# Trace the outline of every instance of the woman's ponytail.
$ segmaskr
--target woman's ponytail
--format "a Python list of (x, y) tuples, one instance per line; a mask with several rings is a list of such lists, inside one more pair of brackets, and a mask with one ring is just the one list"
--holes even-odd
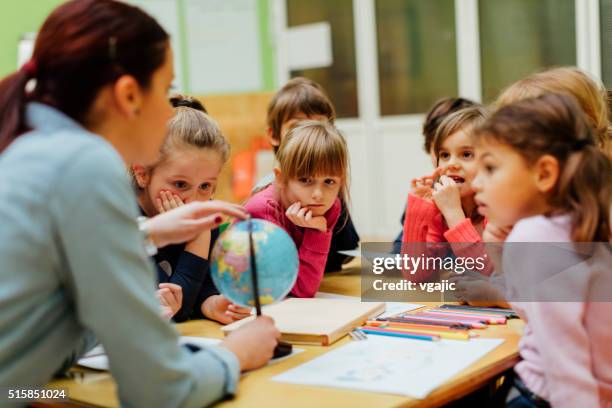
[(31, 78), (30, 74), (27, 69), (21, 69), (6, 77), (0, 81), (0, 153), (2, 153), (12, 142), (17, 136), (26, 130), (24, 123), (24, 111), (26, 96), (25, 88), (27, 83)]

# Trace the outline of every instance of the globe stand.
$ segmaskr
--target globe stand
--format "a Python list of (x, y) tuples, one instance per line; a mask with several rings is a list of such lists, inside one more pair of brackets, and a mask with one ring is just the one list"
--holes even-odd
[[(249, 250), (250, 254), (251, 275), (253, 286), (253, 295), (257, 316), (262, 316), (258, 284), (256, 260), (252, 234), (252, 219), (249, 217), (248, 222)], [(273, 359), (283, 357), (291, 354), (293, 349), (292, 344), (283, 341), (279, 341), (273, 352)]]

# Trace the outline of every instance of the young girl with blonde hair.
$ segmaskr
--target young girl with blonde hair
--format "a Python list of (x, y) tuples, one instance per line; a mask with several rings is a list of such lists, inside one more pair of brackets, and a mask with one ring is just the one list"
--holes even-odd
[(125, 2), (110, 0), (70, 0), (54, 9), (39, 29), (30, 62), (0, 81), (0, 258), (3, 262), (0, 271), (0, 383), (40, 388), (69, 368), (97, 339), (108, 354), (110, 370), (116, 385), (110, 392), (120, 406), (207, 406), (235, 394), (241, 371), (261, 367), (269, 361), (280, 334), (269, 317), (262, 316), (233, 332), (217, 346), (187, 348), (179, 344), (178, 331), (159, 315), (159, 305), (154, 296), (154, 269), (143, 248), (144, 235), (156, 246), (186, 241), (215, 224), (213, 219), (222, 214), (243, 218), (247, 216), (240, 207), (226, 203), (192, 203), (148, 220), (139, 231), (136, 201), (124, 166), (134, 163), (152, 163), (157, 157), (172, 111), (166, 96), (174, 77), (173, 54), (168, 35), (152, 17)]
[[(138, 190), (138, 200), (142, 213), (148, 218), (194, 201), (210, 201), (216, 188), (218, 176), (229, 155), (230, 147), (215, 121), (205, 113), (205, 109), (199, 101), (191, 97), (177, 96), (170, 99), (175, 112), (168, 125), (167, 136), (161, 148), (157, 162), (149, 166), (137, 164), (132, 166), (133, 179)], [(171, 283), (182, 287), (183, 297), (173, 317), (175, 321), (206, 317), (226, 324), (250, 315), (250, 310), (233, 304), (218, 292), (211, 280), (208, 261), (211, 247), (218, 236), (218, 229), (203, 231), (198, 237), (187, 243), (167, 246), (159, 250), (155, 256), (155, 260), (160, 284)]]
[(294, 125), (282, 139), (277, 154), (279, 165), (275, 170), (275, 182), (250, 198), (245, 207), (253, 217), (265, 219), (279, 225), (292, 237), (298, 249), (299, 269), (297, 280), (291, 294), (298, 297), (313, 297), (317, 291), (322, 280), (329, 251), (334, 227), (338, 221), (341, 210), (340, 198), (347, 203), (348, 169), (348, 154), (345, 139), (333, 125), (327, 122), (304, 120)]

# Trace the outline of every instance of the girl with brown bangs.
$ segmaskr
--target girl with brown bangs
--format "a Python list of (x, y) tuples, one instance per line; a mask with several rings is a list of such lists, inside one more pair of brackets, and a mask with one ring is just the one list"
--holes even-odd
[(250, 198), (245, 207), (253, 217), (265, 219), (282, 227), (293, 239), (298, 249), (299, 261), (299, 270), (297, 280), (290, 294), (297, 297), (313, 297), (318, 290), (323, 277), (333, 231), (341, 212), (340, 198), (347, 203), (348, 165), (348, 153), (345, 139), (335, 127), (327, 122), (304, 120), (296, 124), (281, 141), (277, 155), (279, 166), (275, 170), (275, 182)]
[[(565, 95), (546, 94), (535, 98), (528, 98), (501, 108), (478, 130), (479, 170), (473, 183), (480, 212), (496, 225), (514, 225), (504, 244), (502, 261), (511, 305), (527, 323), (520, 346), (522, 360), (514, 367), (519, 377), (514, 384), (522, 394), (508, 406), (602, 407), (612, 405), (612, 331), (607, 323), (612, 312), (612, 277), (609, 270), (612, 260), (609, 244), (611, 235), (609, 216), (611, 207), (612, 167), (609, 159), (596, 145), (596, 131), (589, 126), (588, 120), (573, 97)], [(545, 251), (533, 252), (538, 243), (557, 243), (546, 246)], [(577, 243), (594, 243), (587, 248)]]
[[(450, 243), (455, 256), (472, 256), (475, 248), (468, 244), (481, 242), (485, 221), (477, 212), (471, 183), (476, 172), (476, 160), (473, 136), (474, 128), (483, 122), (487, 114), (486, 110), (479, 106), (472, 106), (450, 114), (438, 127), (433, 143), (433, 147), (438, 167), (432, 176), (433, 182), (414, 184), (408, 198), (404, 228), (402, 253), (415, 253), (416, 246), (423, 246), (427, 243)], [(422, 268), (415, 271), (405, 271), (406, 277), (415, 282), (425, 281), (430, 278), (434, 270)], [(491, 273), (491, 269), (488, 265), (481, 273), (487, 275)]]
[(280, 334), (269, 317), (261, 316), (225, 338), (217, 347), (180, 347), (178, 332), (159, 312), (153, 265), (147, 255), (157, 248), (194, 239), (197, 235), (219, 224), (223, 214), (244, 219), (247, 215), (242, 207), (222, 202), (192, 202), (138, 224), (137, 205), (125, 167), (132, 163), (152, 164), (157, 158), (172, 111), (166, 97), (174, 76), (173, 55), (168, 35), (150, 15), (124, 2), (112, 0), (73, 0), (62, 3), (48, 16), (38, 32), (31, 60), (17, 71), (0, 80), (0, 257), (0, 383), (23, 387), (42, 387), (57, 375), (62, 375), (96, 342), (101, 343), (107, 354), (120, 406), (205, 407), (235, 393), (241, 371), (261, 367), (270, 360)]
[[(268, 139), (274, 150), (275, 155), (277, 154), (280, 144), (290, 128), (298, 122), (306, 119), (322, 121), (327, 121), (333, 125), (336, 118), (335, 108), (321, 85), (310, 79), (302, 77), (295, 77), (288, 81), (274, 96), (268, 106), (266, 122)], [(353, 258), (339, 252), (358, 248), (360, 238), (347, 207), (345, 203), (341, 201), (341, 218), (343, 222), (337, 224), (333, 231), (325, 269), (326, 272), (333, 272), (341, 270), (343, 265), (353, 259)], [(253, 190), (253, 195), (273, 183), (275, 173), (271, 172), (259, 180)]]

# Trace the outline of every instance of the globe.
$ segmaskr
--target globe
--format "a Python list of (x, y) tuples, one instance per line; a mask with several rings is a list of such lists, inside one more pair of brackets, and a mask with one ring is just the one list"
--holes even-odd
[(260, 301), (261, 305), (270, 304), (284, 298), (294, 286), (297, 276), (299, 264), (297, 249), (291, 237), (281, 228), (270, 222), (259, 219), (252, 219), (233, 224), (220, 235), (215, 244), (211, 256), (211, 275), (214, 283), (219, 291), (231, 301), (241, 306), (254, 307), (255, 305), (250, 261), (249, 234), (248, 223), (252, 222), (252, 233), (255, 256)]

